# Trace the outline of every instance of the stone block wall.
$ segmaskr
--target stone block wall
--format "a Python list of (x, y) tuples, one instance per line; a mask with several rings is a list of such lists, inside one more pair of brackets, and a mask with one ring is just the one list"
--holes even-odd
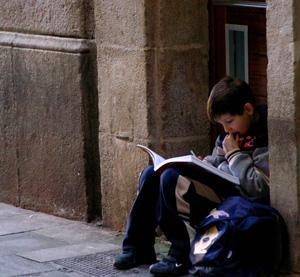
[(268, 59), (268, 95), (269, 117), (269, 132), (270, 164), (271, 200), (273, 205), (280, 210), (285, 219), (288, 226), (290, 241), (290, 256), (286, 269), (296, 275), (300, 274), (300, 259), (299, 208), (300, 200), (299, 196), (300, 184), (299, 166), (300, 152), (299, 136), (300, 132), (300, 103), (299, 99), (300, 95), (300, 72), (299, 68), (300, 56), (300, 38), (299, 34), (300, 28), (300, 6), (299, 1), (291, 0), (284, 1), (274, 0), (268, 1), (267, 18), (267, 35)]
[(42, 0), (44, 1), (30, 0), (25, 1), (13, 0), (7, 1), (1, 0), (0, 21), (1, 30), (5, 31), (21, 33), (39, 34), (63, 37), (88, 38), (93, 38), (94, 33), (93, 1), (77, 0)]
[(96, 55), (93, 37), (93, 11), (91, 6), (84, 1), (33, 1), (1, 1), (0, 22), (0, 61), (1, 66), (0, 89), (0, 131), (1, 135), (0, 144), (1, 153), (0, 160), (0, 201), (8, 202), (26, 208), (37, 210), (71, 218), (89, 220), (92, 215), (100, 215), (99, 165), (98, 132), (97, 90), (95, 60)]
[(163, 155), (169, 156), (189, 153), (190, 148), (202, 153), (207, 153), (209, 144), (209, 126), (206, 116), (206, 103), (208, 92), (208, 19), (206, 1), (192, 0), (187, 1), (145, 0), (141, 1), (129, 0), (108, 1), (102, 0), (95, 2), (95, 33), (97, 48), (99, 104), (99, 139), (101, 174), (102, 204), (104, 224), (122, 230), (135, 194), (138, 174), (148, 163), (148, 157), (135, 147), (137, 143), (149, 145)]
[(209, 125), (206, 116), (206, 102), (208, 94), (208, 24), (207, 1), (175, 1), (154, 1), (155, 3), (151, 8), (154, 19), (150, 18), (146, 21), (146, 29), (154, 33), (150, 41), (154, 52), (155, 62), (152, 68), (148, 67), (149, 82), (156, 86), (152, 88), (153, 101), (149, 102), (149, 127), (151, 138), (150, 144), (163, 154), (167, 156), (186, 154), (191, 149), (201, 153), (208, 153), (208, 135)]
[(145, 10), (144, 1), (119, 0), (115, 1), (104, 1), (95, 1), (95, 20), (96, 26), (95, 33), (97, 48), (98, 76), (99, 106), (99, 142), (101, 173), (102, 207), (104, 224), (117, 229), (122, 229), (128, 211), (132, 202), (139, 169), (147, 164), (145, 157), (137, 151), (135, 145), (138, 141), (144, 143), (149, 135), (147, 123), (148, 112), (147, 103), (147, 76), (145, 66), (146, 61), (151, 59), (152, 53), (150, 49), (145, 49), (146, 41), (146, 35), (144, 31), (144, 16)]

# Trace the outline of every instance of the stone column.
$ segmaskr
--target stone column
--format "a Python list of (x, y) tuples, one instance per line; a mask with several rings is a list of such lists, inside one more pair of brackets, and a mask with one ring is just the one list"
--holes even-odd
[(267, 18), (268, 80), (269, 131), (271, 199), (273, 205), (280, 210), (285, 219), (288, 226), (290, 238), (290, 261), (289, 270), (300, 273), (300, 263), (299, 208), (300, 200), (299, 196), (300, 186), (300, 170), (299, 166), (300, 158), (300, 143), (299, 139), (300, 135), (300, 103), (299, 99), (300, 95), (300, 72), (299, 68), (300, 50), (300, 6), (299, 1), (289, 0), (283, 1), (277, 0), (268, 1)]
[(95, 54), (93, 11), (90, 1), (77, 0), (67, 1), (36, 1), (0, 0), (0, 58), (1, 62), (0, 89), (0, 150), (0, 201), (9, 202), (22, 207), (41, 211), (75, 219), (88, 219), (100, 213), (99, 165), (98, 142), (98, 125), (96, 77), (96, 70), (94, 64)]
[(137, 143), (149, 145), (164, 156), (187, 154), (191, 148), (198, 152), (207, 153), (209, 142), (209, 125), (207, 120), (205, 107), (208, 93), (208, 20), (206, 1), (194, 0), (185, 1), (179, 0), (122, 0), (110, 1), (102, 0), (95, 2), (97, 55), (98, 68), (99, 112), (100, 131), (99, 138), (103, 218), (104, 224), (117, 229), (122, 229), (135, 194), (138, 174), (148, 163), (148, 157), (135, 147)]

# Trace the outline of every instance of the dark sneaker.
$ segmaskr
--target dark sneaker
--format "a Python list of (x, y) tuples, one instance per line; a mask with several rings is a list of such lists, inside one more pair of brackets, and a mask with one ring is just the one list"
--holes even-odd
[(136, 267), (143, 264), (152, 264), (156, 262), (157, 262), (155, 252), (153, 251), (148, 255), (147, 256), (138, 254), (133, 250), (129, 250), (131, 251), (125, 251), (122, 253), (116, 256), (113, 264), (115, 268), (122, 270), (124, 270)]
[(150, 266), (150, 273), (155, 275), (156, 276), (183, 276), (188, 274), (189, 266), (186, 264), (179, 262), (174, 258), (170, 256), (167, 256), (160, 261)]

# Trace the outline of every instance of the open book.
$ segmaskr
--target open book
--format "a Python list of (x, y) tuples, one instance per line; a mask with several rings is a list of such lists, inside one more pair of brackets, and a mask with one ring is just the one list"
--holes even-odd
[(158, 172), (162, 171), (168, 167), (176, 168), (180, 174), (191, 178), (201, 182), (211, 187), (215, 187), (219, 190), (221, 185), (228, 193), (237, 192), (236, 186), (240, 184), (239, 178), (229, 174), (213, 166), (207, 162), (201, 160), (193, 155), (189, 155), (170, 158), (166, 159), (147, 147), (139, 144), (137, 146), (147, 153), (148, 153), (153, 162), (154, 170)]

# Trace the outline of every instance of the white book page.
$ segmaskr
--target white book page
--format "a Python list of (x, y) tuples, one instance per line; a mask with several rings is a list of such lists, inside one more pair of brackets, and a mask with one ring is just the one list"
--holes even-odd
[(141, 148), (141, 149), (149, 154), (153, 162), (155, 168), (156, 167), (160, 165), (160, 164), (166, 160), (166, 159), (161, 156), (147, 147), (143, 145), (138, 144), (137, 147)]
[(155, 171), (158, 170), (165, 165), (175, 163), (192, 163), (197, 165), (214, 174), (230, 181), (234, 183), (239, 184), (239, 178), (224, 172), (208, 163), (203, 161), (196, 157), (192, 155), (185, 155), (187, 156), (183, 156), (171, 158), (165, 160), (156, 166), (154, 168)]
[(187, 163), (194, 164), (202, 168), (211, 173), (229, 181), (236, 184), (239, 184), (239, 178), (235, 176), (229, 174), (215, 167), (208, 163), (201, 160), (195, 156), (193, 155), (189, 155), (177, 157), (166, 159), (147, 147), (142, 145), (137, 145), (137, 146), (147, 153), (148, 153), (151, 158), (153, 162), (155, 172), (166, 166), (173, 164)]

